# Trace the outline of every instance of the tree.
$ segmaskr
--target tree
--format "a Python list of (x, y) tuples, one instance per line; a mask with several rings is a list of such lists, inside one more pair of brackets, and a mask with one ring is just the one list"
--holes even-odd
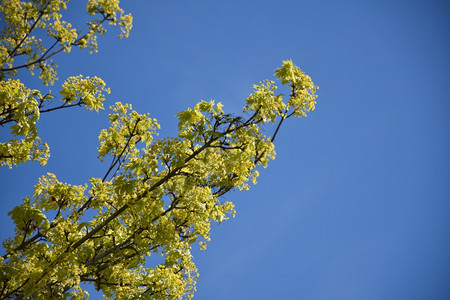
[[(211, 222), (221, 223), (235, 213), (232, 202), (222, 200), (222, 196), (233, 190), (248, 189), (251, 182), (255, 185), (259, 167), (265, 167), (275, 156), (273, 143), (282, 124), (288, 118), (306, 116), (306, 112), (314, 109), (317, 88), (309, 77), (290, 61), (284, 61), (281, 67), (275, 71), (275, 76), (290, 89), (290, 95), (276, 94), (276, 82), (267, 80), (254, 85), (254, 92), (247, 98), (243, 111), (245, 116), (235, 116), (224, 112), (220, 103), (202, 101), (178, 114), (178, 136), (157, 139), (158, 122), (147, 115), (134, 112), (130, 104), (116, 103), (110, 107), (110, 127), (100, 132), (99, 159), (111, 161), (102, 178), (90, 178), (88, 185), (76, 185), (60, 182), (53, 173), (42, 176), (34, 188), (34, 193), (9, 213), (16, 226), (15, 235), (4, 242), (4, 254), (0, 259), (0, 299), (36, 299), (67, 298), (82, 299), (89, 296), (80, 284), (91, 283), (110, 298), (178, 299), (194, 295), (197, 271), (190, 252), (195, 243), (206, 249)], [(50, 58), (60, 52), (70, 52), (71, 47), (96, 49), (96, 36), (105, 33), (103, 23), (107, 21), (121, 27), (125, 37), (131, 28), (131, 15), (125, 15), (115, 0), (89, 0), (86, 8), (94, 20), (88, 21), (88, 33), (82, 34), (62, 19), (60, 12), (66, 5), (67, 0), (25, 1), (3, 1), (1, 8), (6, 25), (2, 32), (0, 52), (1, 70), (4, 74), (1, 82), (0, 125), (11, 124), (11, 134), (20, 137), (1, 144), (0, 157), (2, 164), (11, 167), (26, 161), (38, 160), (43, 164), (48, 158), (48, 146), (39, 140), (36, 124), (40, 114), (74, 106), (83, 106), (92, 110), (103, 109), (104, 93), (109, 91), (102, 79), (77, 77), (66, 80), (60, 93), (62, 104), (49, 107), (51, 94), (28, 89), (15, 77), (19, 68), (37, 69), (44, 85), (52, 85), (56, 78), (56, 69)], [(38, 28), (45, 29), (47, 37), (54, 41), (47, 48), (33, 33)], [(262, 130), (266, 124), (275, 124), (274, 133), (269, 137), (264, 135)], [(148, 266), (156, 254), (163, 256), (163, 262), (155, 267)], [(18, 58), (29, 57), (26, 61), (16, 65)]]

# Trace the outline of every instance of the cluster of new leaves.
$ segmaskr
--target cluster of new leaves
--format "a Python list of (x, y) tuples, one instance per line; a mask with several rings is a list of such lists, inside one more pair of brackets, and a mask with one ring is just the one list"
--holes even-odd
[[(275, 95), (274, 82), (261, 82), (247, 99), (246, 117), (234, 116), (224, 112), (220, 103), (202, 101), (190, 109), (179, 113), (179, 132), (176, 137), (156, 138), (159, 126), (156, 120), (133, 111), (131, 106), (118, 103), (111, 107), (110, 127), (100, 133), (99, 159), (110, 162), (103, 178), (91, 178), (88, 185), (74, 186), (58, 181), (55, 175), (49, 174), (39, 180), (32, 198), (26, 198), (23, 205), (16, 207), (10, 214), (16, 225), (16, 236), (4, 242), (5, 254), (1, 259), (0, 280), (0, 298), (35, 299), (67, 298), (82, 299), (89, 296), (80, 283), (93, 283), (107, 298), (130, 299), (172, 299), (191, 298), (195, 289), (197, 271), (192, 258), (191, 249), (195, 244), (205, 249), (212, 222), (222, 222), (234, 213), (233, 203), (223, 200), (223, 195), (234, 189), (248, 189), (250, 183), (256, 183), (259, 167), (265, 167), (275, 154), (273, 142), (283, 120), (293, 116), (302, 116), (296, 110), (302, 109), (313, 110), (316, 86), (304, 84), (288, 74), (300, 70), (287, 60), (276, 72), (277, 77), (291, 86), (293, 93), (285, 103), (283, 95)], [(262, 133), (265, 123), (276, 123), (275, 133), (269, 138)], [(310, 78), (300, 73), (300, 78)]]
[(0, 70), (3, 76), (17, 75), (17, 69), (26, 68), (32, 73), (37, 69), (44, 84), (52, 84), (56, 79), (56, 66), (51, 58), (59, 52), (70, 52), (72, 47), (87, 48), (92, 52), (97, 52), (97, 35), (103, 35), (106, 31), (103, 25), (105, 22), (111, 25), (120, 27), (121, 31), (120, 37), (127, 37), (132, 26), (132, 15), (124, 15), (118, 0), (89, 0), (86, 7), (88, 13), (91, 17), (84, 30), (73, 28), (72, 24), (64, 20), (61, 11), (66, 9), (69, 0), (34, 0), (30, 1), (10, 0), (2, 0), (1, 11), (4, 26), (0, 34)]
[(41, 141), (37, 133), (36, 123), (42, 113), (75, 106), (85, 106), (89, 109), (97, 110), (103, 107), (101, 103), (104, 99), (103, 92), (108, 91), (100, 78), (84, 78), (80, 76), (68, 78), (60, 91), (62, 104), (56, 105), (49, 101), (54, 98), (50, 93), (27, 89), (19, 79), (14, 79), (20, 69), (27, 69), (32, 74), (37, 71), (42, 83), (46, 85), (53, 85), (57, 79), (56, 66), (52, 59), (56, 54), (63, 52), (70, 52), (72, 47), (87, 48), (92, 52), (97, 52), (97, 36), (105, 34), (106, 30), (104, 26), (105, 22), (121, 29), (120, 37), (127, 37), (132, 26), (132, 17), (123, 13), (118, 0), (88, 0), (86, 8), (90, 18), (84, 30), (73, 28), (72, 24), (64, 20), (61, 11), (67, 8), (68, 0), (33, 0), (29, 1), (11, 0), (2, 0), (0, 8), (0, 16), (3, 28), (0, 33), (0, 126), (9, 124), (13, 138), (0, 144), (0, 165), (6, 165), (10, 167), (28, 161), (38, 160), (41, 164), (45, 164), (49, 156), (49, 150), (47, 145)]
[(10, 124), (10, 130), (11, 138), (5, 142), (0, 142), (0, 166), (8, 165), (9, 167), (32, 160), (37, 160), (43, 165), (47, 162), (49, 155), (49, 148), (46, 143), (42, 143), (38, 135), (37, 124), (40, 114), (64, 108), (83, 105), (88, 109), (97, 111), (103, 108), (103, 102), (105, 98), (104, 92), (109, 93), (109, 90), (103, 80), (96, 77), (91, 78), (89, 77), (84, 78), (81, 75), (76, 77), (71, 77), (67, 79), (59, 93), (63, 96), (61, 99), (63, 104), (49, 108), (44, 106), (54, 97), (49, 93), (43, 96), (40, 91), (27, 89), (19, 80), (13, 79), (6, 81), (0, 81), (0, 126)]

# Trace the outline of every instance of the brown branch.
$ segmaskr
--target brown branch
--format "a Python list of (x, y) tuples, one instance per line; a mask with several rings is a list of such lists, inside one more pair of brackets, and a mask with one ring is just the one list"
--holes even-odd
[[(39, 113), (46, 113), (57, 110), (73, 107), (78, 106), (82, 106), (84, 103), (82, 99), (80, 99), (77, 103), (73, 104), (67, 104), (67, 102), (59, 106), (54, 107), (46, 109), (39, 109)], [(13, 119), (14, 114), (13, 116), (12, 112), (17, 109), (15, 108), (10, 111), (8, 116), (1, 120), (0, 121), (0, 126), (2, 126), (11, 122), (17, 121)], [(27, 117), (28, 116), (32, 115), (32, 113), (26, 113)]]
[(271, 138), (271, 142), (273, 143), (280, 128), (283, 122), (286, 118), (287, 117), (282, 116), (280, 122), (279, 122), (277, 127), (272, 137)]
[(73, 104), (66, 104), (67, 102), (62, 105), (55, 107), (43, 110), (40, 110), (40, 113), (45, 113), (57, 110), (73, 107), (78, 106), (82, 106), (80, 105), (84, 104), (83, 100), (80, 99), (77, 103)]

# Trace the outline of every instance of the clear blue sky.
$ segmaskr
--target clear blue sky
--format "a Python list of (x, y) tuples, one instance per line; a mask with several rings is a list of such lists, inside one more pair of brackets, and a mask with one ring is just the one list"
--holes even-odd
[[(81, 74), (102, 77), (112, 89), (107, 105), (118, 100), (131, 103), (140, 113), (149, 112), (162, 124), (162, 135), (176, 135), (176, 113), (194, 105), (200, 99), (221, 101), (227, 111), (239, 112), (254, 83), (273, 76), (273, 71), (285, 59), (293, 59), (320, 87), (317, 108), (305, 119), (288, 121), (276, 140), (277, 159), (262, 172), (257, 185), (247, 192), (235, 192), (227, 196), (237, 207), (237, 217), (214, 228), (208, 250), (194, 252), (200, 275), (195, 299), (409, 299), (450, 299), (450, 137), (449, 133), (450, 7), (446, 1), (222, 1), (190, 0), (186, 1), (123, 1), (122, 7), (134, 15), (134, 27), (129, 39), (118, 40), (112, 31), (99, 41), (99, 53), (91, 56), (79, 51), (57, 57), (60, 78)], [(1, 240), (12, 234), (11, 222), (6, 214), (26, 196), (31, 194), (38, 177), (47, 172), (54, 172), (61, 181), (82, 185), (91, 176), (101, 176), (107, 167), (96, 160), (97, 135), (107, 125), (106, 112), (96, 113), (75, 109), (45, 115), (40, 122), (40, 136), (50, 144), (52, 156), (46, 167), (30, 164), (10, 170), (1, 169)], [(75, 19), (82, 13), (73, 8), (71, 18)], [(23, 73), (23, 79), (31, 86), (35, 83)]]

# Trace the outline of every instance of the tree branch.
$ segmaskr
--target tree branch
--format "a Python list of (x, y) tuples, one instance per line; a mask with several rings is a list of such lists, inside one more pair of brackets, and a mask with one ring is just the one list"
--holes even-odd
[[(57, 54), (65, 49), (65, 47), (62, 47), (49, 54), (48, 54), (56, 45), (59, 41), (58, 39), (57, 39), (52, 46), (37, 59), (33, 61), (17, 66), (8, 68), (0, 68), (0, 71), (11, 71), (16, 70), (22, 68), (28, 67), (32, 65), (40, 63), (48, 59)], [(107, 20), (109, 20), (110, 16), (106, 14), (100, 22), (88, 32), (74, 41), (71, 45), (75, 45), (77, 44), (89, 34), (94, 31), (99, 26)]]

